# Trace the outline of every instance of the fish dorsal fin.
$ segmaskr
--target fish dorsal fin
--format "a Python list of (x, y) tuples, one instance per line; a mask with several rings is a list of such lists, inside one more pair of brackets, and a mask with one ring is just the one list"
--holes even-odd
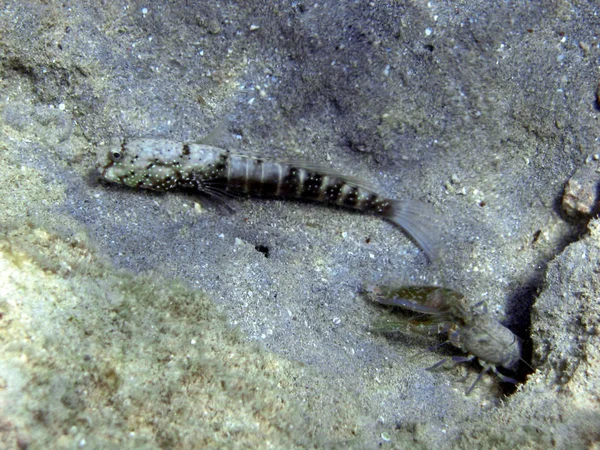
[(339, 178), (356, 187), (377, 193), (382, 190), (358, 177), (346, 175), (322, 163), (309, 162), (304, 160), (288, 159), (283, 159), (277, 161), (277, 162), (309, 171), (318, 173), (326, 176)]

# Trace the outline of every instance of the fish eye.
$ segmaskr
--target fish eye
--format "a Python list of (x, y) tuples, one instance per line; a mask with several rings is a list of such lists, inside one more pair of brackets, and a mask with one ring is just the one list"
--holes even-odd
[(110, 152), (109, 157), (110, 155), (111, 160), (116, 162), (122, 159), (123, 154), (117, 151), (112, 151), (114, 152)]

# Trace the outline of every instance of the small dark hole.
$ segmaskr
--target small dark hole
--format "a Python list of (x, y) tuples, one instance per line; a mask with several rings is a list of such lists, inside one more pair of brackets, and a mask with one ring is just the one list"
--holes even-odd
[(267, 246), (261, 245), (256, 245), (255, 248), (258, 251), (264, 254), (264, 255), (267, 259), (269, 256), (269, 249)]

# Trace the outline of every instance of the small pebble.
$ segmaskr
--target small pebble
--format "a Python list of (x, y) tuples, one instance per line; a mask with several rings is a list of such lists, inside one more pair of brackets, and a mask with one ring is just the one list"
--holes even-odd
[(562, 205), (563, 209), (568, 216), (575, 217), (588, 217), (597, 213), (600, 208), (600, 200), (599, 196), (600, 186), (600, 177), (597, 171), (600, 168), (598, 163), (592, 163), (591, 159), (598, 162), (597, 155), (593, 155), (593, 157), (587, 159), (590, 163), (579, 168), (567, 182), (562, 200)]

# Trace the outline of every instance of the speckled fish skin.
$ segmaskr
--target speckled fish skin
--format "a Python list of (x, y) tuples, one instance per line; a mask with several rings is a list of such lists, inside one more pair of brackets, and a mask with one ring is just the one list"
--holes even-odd
[(113, 138), (108, 145), (100, 146), (98, 152), (98, 167), (103, 179), (130, 187), (163, 191), (180, 187), (196, 189), (204, 193), (216, 195), (220, 193), (241, 194), (252, 196), (310, 200), (354, 209), (375, 214), (385, 218), (402, 228), (425, 252), (431, 261), (437, 260), (439, 250), (439, 240), (431, 225), (433, 216), (429, 206), (418, 202), (407, 200), (402, 201), (385, 198), (358, 180), (309, 164), (284, 162), (233, 153), (223, 149), (202, 144), (177, 142), (173, 140), (140, 138), (133, 139)]

